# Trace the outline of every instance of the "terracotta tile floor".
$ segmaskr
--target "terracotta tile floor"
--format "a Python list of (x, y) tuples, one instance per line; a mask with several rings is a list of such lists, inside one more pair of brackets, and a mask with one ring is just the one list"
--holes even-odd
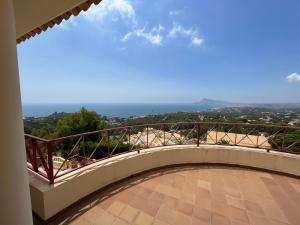
[(251, 170), (226, 167), (198, 167), (181, 167), (161, 170), (144, 174), (128, 180), (105, 191), (94, 195), (66, 212), (50, 224), (97, 225), (187, 225), (248, 225), (296, 225), (300, 224), (300, 180), (279, 175)]

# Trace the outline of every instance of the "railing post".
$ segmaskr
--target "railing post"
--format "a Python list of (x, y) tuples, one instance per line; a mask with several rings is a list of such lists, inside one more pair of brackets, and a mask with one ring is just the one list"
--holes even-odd
[[(263, 131), (267, 132), (265, 131), (267, 130), (266, 126), (264, 126)], [(268, 152), (269, 154), (270, 150), (269, 147), (268, 149), (267, 147), (266, 152)], [(271, 148), (272, 148), (272, 147), (271, 146)]]
[(110, 140), (109, 131), (105, 132), (107, 133), (107, 141), (108, 153), (108, 157), (111, 157), (110, 150)]
[(235, 142), (234, 144), (236, 147), (237, 143), (237, 125), (235, 125)]
[(147, 124), (146, 130), (147, 140), (146, 144), (146, 148), (150, 147), (147, 145), (149, 145), (148, 140), (148, 128), (149, 126)]
[(131, 140), (130, 142), (131, 134), (131, 130), (132, 129), (128, 128), (128, 142), (129, 146), (128, 147), (130, 152), (131, 147), (130, 149)]
[[(268, 147), (266, 151), (269, 153), (270, 151), (270, 149)], [(265, 132), (266, 131), (266, 127), (264, 127)], [(272, 148), (272, 147), (271, 146), (271, 148)]]
[(256, 148), (260, 147), (259, 146), (258, 142), (259, 144), (259, 128), (261, 127), (257, 126), (256, 128), (258, 132), (257, 136), (256, 140), (257, 138), (256, 144)]
[(216, 138), (215, 144), (218, 144), (218, 127), (220, 126), (216, 125), (216, 134), (215, 138)]
[(199, 147), (200, 143), (200, 123), (197, 123), (197, 147)]
[(164, 124), (163, 129), (163, 145), (165, 146), (166, 145), (165, 140), (165, 132), (166, 126)]
[(32, 166), (34, 171), (37, 172), (38, 172), (37, 157), (36, 151), (37, 147), (37, 142), (36, 140), (32, 138), (31, 140), (32, 144), (32, 153), (33, 163), (32, 161), (33, 165)]
[(51, 141), (46, 143), (47, 149), (48, 164), (49, 174), (48, 172), (48, 177), (50, 184), (54, 184), (54, 179), (53, 164), (53, 154), (52, 147), (52, 143)]

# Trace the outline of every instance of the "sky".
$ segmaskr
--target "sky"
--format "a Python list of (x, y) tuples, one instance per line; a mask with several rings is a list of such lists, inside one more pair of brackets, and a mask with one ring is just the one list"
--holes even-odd
[(93, 6), (87, 11), (80, 14), (45, 32), (18, 45), (18, 54), (22, 99), (23, 103), (190, 103), (206, 98), (237, 102), (260, 103), (285, 103), (300, 102), (300, 0), (254, 0), (248, 1), (232, 0), (104, 0), (97, 6)]

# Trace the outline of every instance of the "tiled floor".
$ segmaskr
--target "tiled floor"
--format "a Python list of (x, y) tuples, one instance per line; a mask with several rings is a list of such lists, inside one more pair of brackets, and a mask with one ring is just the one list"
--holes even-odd
[(225, 167), (180, 167), (178, 168), (166, 169), (148, 173), (128, 180), (101, 193), (96, 194), (89, 199), (79, 204), (51, 223), (52, 224), (95, 225), (185, 225), (244, 225), (248, 224), (255, 225), (300, 225), (300, 180), (274, 174), (250, 170)]

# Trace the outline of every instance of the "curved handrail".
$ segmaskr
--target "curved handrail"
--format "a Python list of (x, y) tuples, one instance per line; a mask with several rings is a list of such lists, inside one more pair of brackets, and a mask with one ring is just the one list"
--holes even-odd
[[(300, 138), (292, 142), (290, 140), (287, 142), (284, 135), (296, 131), (300, 131), (300, 127), (282, 126), (267, 124), (258, 124), (238, 123), (207, 121), (199, 121), (195, 122), (154, 123), (110, 128), (82, 133), (50, 139), (41, 138), (31, 135), (25, 134), (27, 156), (30, 169), (36, 173), (48, 179), (51, 185), (56, 178), (66, 173), (106, 158), (122, 153), (129, 152), (135, 150), (139, 151), (146, 148), (151, 148), (160, 146), (192, 144), (198, 146), (203, 144), (229, 145), (265, 149), (268, 151), (272, 150), (300, 154)], [(66, 160), (58, 168), (54, 168), (53, 159), (53, 152), (62, 152), (63, 149), (68, 151), (63, 153)], [(280, 146), (273, 139), (278, 137), (282, 138), (279, 140)], [(71, 167), (71, 169), (63, 172), (62, 168)], [(298, 150), (295, 153), (294, 149)], [(68, 165), (65, 164), (68, 160)]]

